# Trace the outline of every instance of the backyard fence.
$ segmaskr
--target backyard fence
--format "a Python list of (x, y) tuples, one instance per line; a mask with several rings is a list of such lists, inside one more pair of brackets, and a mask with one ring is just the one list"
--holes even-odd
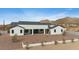
[(67, 34), (79, 35), (79, 32), (71, 31), (66, 31)]

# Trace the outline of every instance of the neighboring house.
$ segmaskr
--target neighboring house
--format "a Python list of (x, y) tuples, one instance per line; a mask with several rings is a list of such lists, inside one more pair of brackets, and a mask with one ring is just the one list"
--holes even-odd
[(24, 21), (20, 21), (18, 22), (14, 22), (10, 24), (15, 26), (11, 28), (10, 31), (10, 35), (12, 36), (16, 35), (20, 36), (23, 35), (27, 35), (32, 34), (30, 35), (39, 34), (52, 34), (50, 35), (57, 34), (62, 34), (64, 32), (64, 28), (60, 26), (54, 25), (48, 24), (50, 23), (46, 23), (34, 22), (30, 22)]

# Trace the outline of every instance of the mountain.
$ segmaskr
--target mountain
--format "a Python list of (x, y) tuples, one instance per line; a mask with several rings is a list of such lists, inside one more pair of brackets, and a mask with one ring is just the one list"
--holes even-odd
[(77, 18), (65, 17), (66, 18), (62, 18), (55, 21), (57, 24), (61, 24), (68, 23), (79, 23), (79, 18)]
[(72, 18), (74, 17), (66, 17), (64, 18), (58, 19), (55, 21), (51, 21), (47, 19), (46, 20), (42, 20), (39, 22), (44, 23), (58, 24), (62, 24), (73, 23), (79, 23), (79, 18), (74, 18), (76, 17)]
[(51, 22), (47, 19), (43, 20), (40, 20), (40, 23), (49, 23)]

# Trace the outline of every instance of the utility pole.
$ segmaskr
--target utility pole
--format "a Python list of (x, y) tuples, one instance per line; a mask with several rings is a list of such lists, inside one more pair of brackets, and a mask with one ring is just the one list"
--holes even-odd
[(5, 31), (5, 20), (3, 20), (3, 31)]

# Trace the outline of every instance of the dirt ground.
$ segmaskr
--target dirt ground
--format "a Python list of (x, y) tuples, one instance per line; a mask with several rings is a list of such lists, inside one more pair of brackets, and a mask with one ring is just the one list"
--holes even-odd
[[(1, 35), (0, 38), (0, 50), (24, 50), (21, 45), (22, 40), (24, 42), (34, 43), (37, 42), (41, 42), (41, 40), (51, 41), (56, 40), (62, 40), (63, 38), (67, 40), (70, 39), (68, 40), (75, 38), (79, 38), (79, 36), (75, 35), (66, 34), (65, 36), (59, 35), (27, 35), (20, 37), (17, 38), (21, 40), (20, 42), (13, 43), (10, 36), (8, 34), (6, 35)], [(76, 42), (72, 43), (63, 44), (53, 45), (48, 45), (43, 47), (41, 46), (29, 48), (32, 50), (64, 50), (62, 49), (66, 50), (71, 49), (69, 50), (75, 49), (79, 49), (79, 42)]]

